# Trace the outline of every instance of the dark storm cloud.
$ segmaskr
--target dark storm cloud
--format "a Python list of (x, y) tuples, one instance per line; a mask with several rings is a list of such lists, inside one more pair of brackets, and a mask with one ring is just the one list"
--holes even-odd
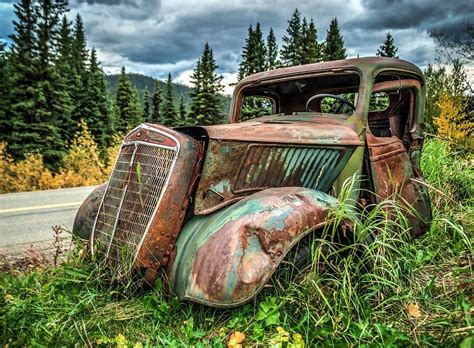
[(347, 28), (363, 26), (367, 30), (372, 29), (376, 30), (381, 28), (392, 29), (401, 29), (414, 27), (429, 31), (437, 28), (442, 29), (449, 34), (459, 34), (465, 27), (465, 22), (471, 20), (474, 16), (474, 1), (439, 1), (439, 2), (423, 0), (416, 1), (410, 0), (363, 0), (364, 14), (347, 22)]
[[(77, 13), (81, 14), (85, 23), (89, 47), (96, 46), (106, 71), (114, 71), (124, 64), (129, 69), (164, 77), (170, 70), (175, 77), (190, 71), (201, 53), (206, 41), (213, 48), (220, 73), (229, 74), (236, 72), (249, 24), (260, 21), (265, 37), (271, 25), (278, 40), (284, 35), (288, 20), (297, 5), (302, 15), (315, 20), (320, 41), (324, 40), (330, 20), (337, 16), (343, 34), (349, 57), (374, 55), (384, 39), (387, 31), (391, 32), (399, 49), (400, 58), (407, 59), (423, 67), (435, 58), (434, 43), (427, 33), (433, 29), (440, 29), (449, 34), (456, 34), (463, 30), (466, 22), (474, 18), (474, 2), (470, 0), (461, 1), (455, 0), (432, 1), (423, 0), (325, 0), (294, 2), (282, 0), (126, 0), (70, 0), (71, 18)], [(11, 33), (11, 27), (3, 26), (3, 18), (12, 18), (11, 0), (0, 0), (0, 14), (2, 24), (0, 38)]]

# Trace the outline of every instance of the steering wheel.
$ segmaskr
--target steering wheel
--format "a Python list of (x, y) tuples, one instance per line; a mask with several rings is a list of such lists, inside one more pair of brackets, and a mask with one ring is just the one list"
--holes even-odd
[(341, 102), (341, 103), (337, 109), (334, 113), (337, 114), (341, 109), (344, 104), (350, 107), (353, 111), (356, 109), (353, 103), (346, 99), (340, 96), (331, 94), (317, 94), (309, 98), (306, 104), (306, 111), (310, 112), (315, 110), (310, 109), (309, 106), (311, 102), (317, 99), (321, 99), (326, 97), (330, 97), (335, 99)]

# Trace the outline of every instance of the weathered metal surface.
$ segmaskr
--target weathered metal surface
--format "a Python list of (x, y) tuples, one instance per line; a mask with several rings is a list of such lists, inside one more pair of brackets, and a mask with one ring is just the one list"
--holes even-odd
[(419, 173), (414, 173), (414, 168), (406, 148), (401, 140), (397, 137), (381, 138), (375, 137), (368, 132), (366, 136), (370, 155), (370, 161), (372, 178), (375, 191), (376, 200), (379, 202), (387, 199), (396, 198), (399, 204), (405, 207), (404, 212), (411, 226), (411, 232), (414, 237), (418, 236), (426, 231), (432, 219), (430, 202), (426, 189), (413, 179), (419, 179)]
[(108, 183), (105, 183), (95, 188), (93, 192), (87, 197), (81, 205), (75, 217), (73, 228), (73, 234), (78, 237), (84, 240), (89, 240), (92, 232), (97, 213), (98, 213), (100, 205), (106, 189)]
[(323, 226), (329, 209), (336, 204), (336, 199), (322, 192), (304, 188), (288, 187), (264, 190), (250, 196), (229, 207), (208, 216), (195, 217), (184, 226), (176, 243), (176, 256), (170, 269), (169, 276), (172, 289), (181, 300), (189, 300), (219, 307), (236, 306), (251, 299), (267, 281), (290, 248), (305, 235)]
[(241, 123), (227, 124), (202, 127), (208, 134), (211, 139), (232, 141), (248, 141), (254, 139), (259, 142), (270, 143), (312, 145), (341, 145), (356, 146), (362, 143), (358, 135), (354, 130), (350, 123), (346, 124), (345, 120), (335, 117), (331, 118), (323, 116), (319, 117), (313, 113), (309, 115), (268, 116)]
[[(117, 277), (126, 276), (132, 269), (140, 267), (157, 269), (164, 262), (181, 225), (188, 203), (189, 186), (195, 174), (195, 169), (200, 151), (200, 147), (195, 140), (163, 127), (146, 125), (140, 125), (126, 137), (112, 173), (96, 219), (91, 240), (91, 250), (98, 253), (108, 260)], [(175, 173), (183, 171), (182, 176)], [(175, 221), (170, 225), (168, 221)]]
[(194, 211), (196, 215), (208, 214), (234, 202), (256, 191), (274, 187), (303, 187), (328, 192), (348, 161), (355, 148), (354, 146), (317, 146), (313, 147), (281, 144), (261, 144), (237, 142), (224, 142), (210, 141), (200, 181), (196, 195)]

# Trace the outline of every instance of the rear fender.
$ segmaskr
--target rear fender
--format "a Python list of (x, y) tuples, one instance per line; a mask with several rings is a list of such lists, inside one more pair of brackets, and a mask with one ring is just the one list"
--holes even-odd
[(206, 216), (196, 216), (183, 227), (176, 244), (176, 254), (168, 273), (172, 291), (182, 300), (188, 300), (216, 307), (230, 307), (239, 305), (253, 298), (268, 280), (291, 247), (307, 234), (325, 225), (328, 212), (337, 202), (335, 198), (322, 192), (304, 188), (287, 187), (264, 190), (249, 196), (233, 205)]

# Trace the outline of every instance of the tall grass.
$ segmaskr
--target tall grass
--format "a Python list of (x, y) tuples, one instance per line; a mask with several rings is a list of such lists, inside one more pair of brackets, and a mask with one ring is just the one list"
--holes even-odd
[(91, 262), (81, 248), (76, 248), (64, 265), (51, 269), (38, 269), (24, 273), (13, 271), (0, 275), (0, 343), (15, 345), (78, 345), (226, 346), (232, 332), (239, 331), (246, 335), (242, 344), (254, 346), (297, 347), (319, 345), (373, 345), (472, 346), (473, 327), (471, 314), (472, 280), (473, 186), (473, 156), (436, 139), (426, 141), (422, 164), (434, 207), (434, 221), (429, 231), (416, 241), (411, 240), (402, 208), (392, 200), (385, 201), (358, 215), (353, 214), (354, 203), (350, 199), (354, 181), (348, 181), (339, 199), (340, 205), (330, 214), (335, 226), (350, 225), (354, 233), (342, 227), (325, 229), (303, 242), (311, 246), (313, 261), (308, 271), (299, 273), (293, 267), (283, 268), (253, 302), (232, 310), (214, 309), (190, 303), (181, 303), (167, 296), (161, 282), (157, 281), (152, 291), (141, 292), (132, 284), (110, 285), (102, 280), (104, 269)]

